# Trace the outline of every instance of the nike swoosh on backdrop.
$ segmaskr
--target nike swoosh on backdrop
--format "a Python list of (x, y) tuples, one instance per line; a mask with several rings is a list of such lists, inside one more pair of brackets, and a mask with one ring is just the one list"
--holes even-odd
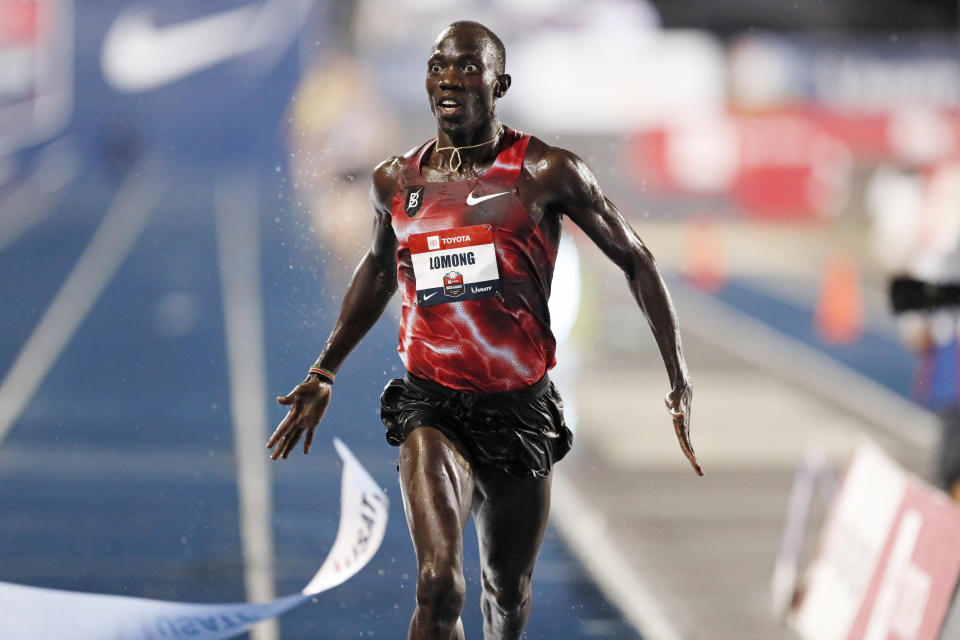
[(472, 206), (482, 202), (486, 200), (510, 193), (509, 191), (492, 194), (479, 197), (474, 197), (472, 191), (466, 196), (466, 202), (468, 206)]
[(263, 4), (250, 5), (163, 27), (155, 27), (151, 13), (141, 7), (123, 10), (111, 26), (105, 38), (101, 52), (101, 66), (107, 82), (117, 90), (128, 92), (149, 91), (236, 57), (273, 46), (286, 46), (295, 36), (315, 0), (271, 0)]

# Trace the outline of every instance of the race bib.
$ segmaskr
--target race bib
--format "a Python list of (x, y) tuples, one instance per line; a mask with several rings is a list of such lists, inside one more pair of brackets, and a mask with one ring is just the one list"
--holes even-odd
[(500, 294), (500, 283), (491, 225), (476, 225), (441, 231), (409, 235), (408, 241), (416, 284), (417, 305), (432, 305), (463, 300), (471, 300), (491, 297)]

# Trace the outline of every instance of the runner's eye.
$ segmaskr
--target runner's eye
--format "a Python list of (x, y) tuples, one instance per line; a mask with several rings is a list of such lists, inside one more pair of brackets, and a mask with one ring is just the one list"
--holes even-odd
[(434, 63), (429, 65), (429, 71), (432, 73), (440, 73), (441, 69), (441, 65), (437, 63)]
[(465, 72), (470, 73), (475, 73), (479, 71), (479, 66), (473, 63), (466, 63), (463, 68)]

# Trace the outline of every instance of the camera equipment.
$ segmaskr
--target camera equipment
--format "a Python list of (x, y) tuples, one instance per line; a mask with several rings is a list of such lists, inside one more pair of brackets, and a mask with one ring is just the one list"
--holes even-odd
[(917, 310), (927, 310), (945, 307), (955, 307), (960, 306), (960, 283), (931, 283), (907, 277), (897, 277), (892, 280), (889, 287), (891, 305), (895, 313)]

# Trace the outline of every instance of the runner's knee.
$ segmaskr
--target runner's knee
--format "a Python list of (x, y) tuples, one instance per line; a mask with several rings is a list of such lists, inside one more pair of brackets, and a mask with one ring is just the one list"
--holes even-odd
[(521, 609), (529, 603), (531, 596), (531, 578), (529, 574), (508, 578), (495, 578), (484, 572), (482, 580), (484, 595), (491, 599), (498, 609), (505, 613), (510, 613)]
[(451, 624), (456, 621), (464, 604), (466, 593), (464, 574), (458, 568), (447, 565), (432, 563), (424, 563), (419, 570), (417, 586), (417, 603), (420, 608), (428, 610), (434, 616), (442, 620), (448, 620)]

